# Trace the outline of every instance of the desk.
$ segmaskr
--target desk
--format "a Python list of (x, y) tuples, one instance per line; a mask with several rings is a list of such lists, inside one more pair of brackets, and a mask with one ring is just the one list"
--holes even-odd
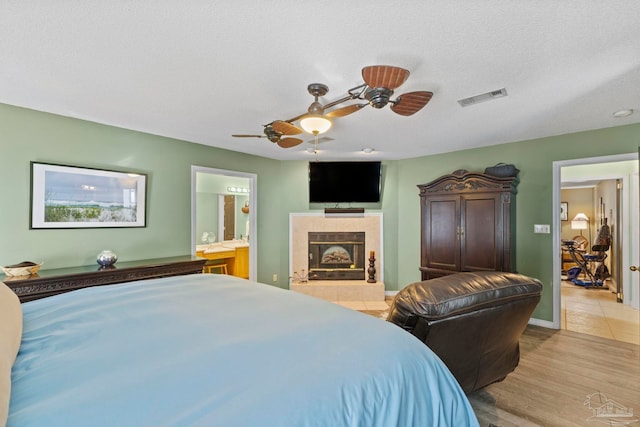
[(17, 294), (21, 302), (29, 301), (86, 287), (128, 282), (138, 280), (201, 273), (206, 260), (201, 258), (188, 255), (165, 258), (151, 259), (126, 262), (118, 262), (110, 268), (102, 268), (98, 265), (83, 266), (57, 269), (41, 270), (36, 275), (15, 277), (7, 276), (0, 276), (0, 281), (2, 281)]

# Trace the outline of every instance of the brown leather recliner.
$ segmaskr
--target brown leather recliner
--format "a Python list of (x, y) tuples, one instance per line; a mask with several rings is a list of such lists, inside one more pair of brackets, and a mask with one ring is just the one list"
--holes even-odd
[(392, 303), (387, 320), (403, 328), (421, 340), (442, 359), (458, 381), (465, 392), (471, 392), (503, 379), (516, 368), (519, 362), (519, 340), (541, 296), (542, 285), (539, 280), (519, 274), (502, 272), (464, 272), (408, 285), (397, 294)]

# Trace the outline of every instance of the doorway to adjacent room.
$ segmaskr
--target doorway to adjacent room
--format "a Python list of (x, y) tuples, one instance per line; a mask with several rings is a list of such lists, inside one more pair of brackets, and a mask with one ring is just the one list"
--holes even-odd
[[(554, 211), (562, 213), (553, 218), (554, 290), (554, 327), (639, 344), (640, 336), (639, 283), (639, 275), (630, 271), (629, 267), (638, 263), (638, 243), (640, 233), (638, 229), (638, 153), (622, 155), (554, 162)], [(604, 223), (612, 228), (611, 246), (607, 251), (607, 267), (612, 270), (612, 277), (606, 281), (603, 287), (577, 286), (578, 281), (567, 281), (565, 260), (561, 248), (561, 239), (572, 239), (574, 234), (588, 239), (587, 253), (593, 248)], [(576, 221), (577, 217), (587, 217), (584, 228)], [(573, 199), (573, 204), (564, 199)]]

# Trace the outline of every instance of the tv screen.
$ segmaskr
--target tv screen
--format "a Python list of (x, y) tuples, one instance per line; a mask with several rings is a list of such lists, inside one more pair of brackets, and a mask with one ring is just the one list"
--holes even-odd
[(381, 176), (381, 162), (309, 162), (309, 202), (314, 203), (378, 202), (380, 202)]

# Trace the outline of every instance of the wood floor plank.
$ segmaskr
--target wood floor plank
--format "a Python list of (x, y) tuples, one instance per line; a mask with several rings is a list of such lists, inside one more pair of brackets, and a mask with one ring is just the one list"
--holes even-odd
[[(519, 425), (572, 426), (599, 425), (587, 419), (594, 414), (584, 403), (589, 395), (598, 392), (626, 408), (640, 409), (640, 346), (564, 330), (554, 330), (530, 325), (521, 338), (521, 359), (518, 368), (502, 382), (491, 385), (482, 390), (469, 394), (469, 398), (483, 427), (493, 424), (499, 426)], [(520, 425), (508, 418), (513, 416), (522, 418)], [(640, 425), (639, 421), (630, 425)]]

